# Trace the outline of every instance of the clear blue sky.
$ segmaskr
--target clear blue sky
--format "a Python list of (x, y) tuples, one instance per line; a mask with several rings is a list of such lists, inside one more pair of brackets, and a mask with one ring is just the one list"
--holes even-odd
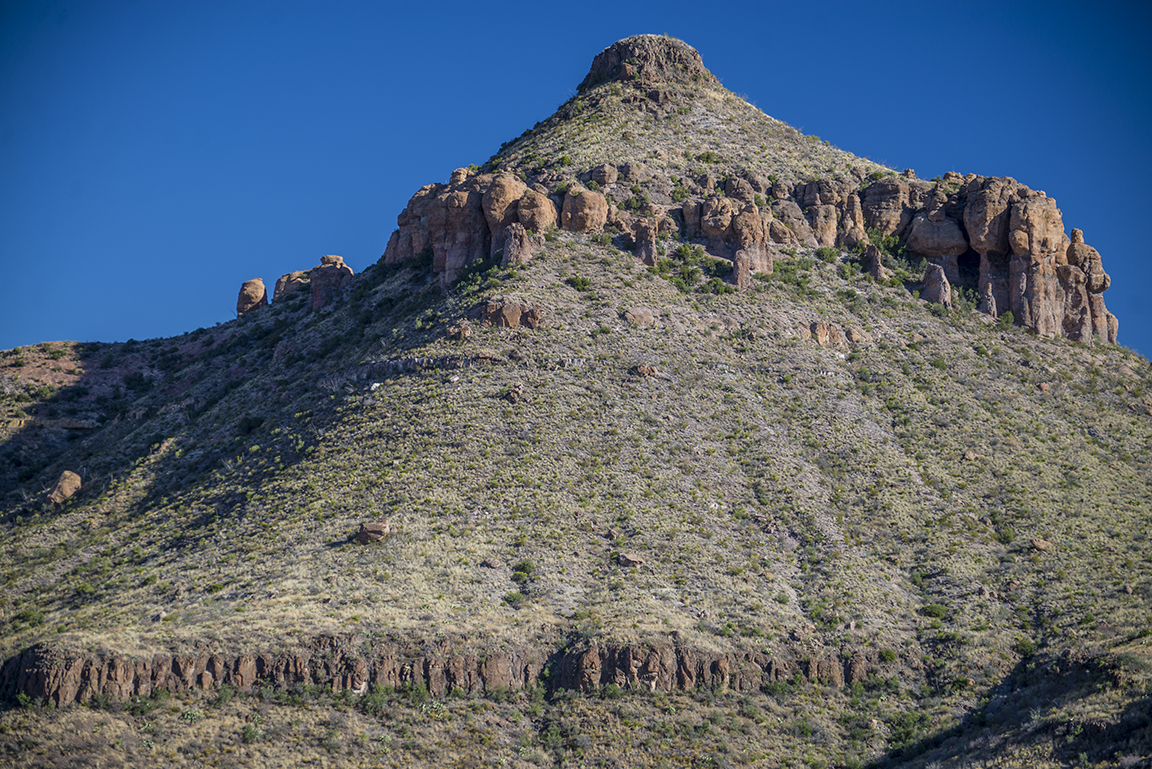
[(445, 180), (456, 167), (483, 160), (573, 95), (595, 54), (619, 38), (640, 33), (667, 33), (691, 43), (721, 82), (771, 115), (856, 154), (931, 177), (949, 170), (1011, 176), (1056, 198), (1068, 229), (1080, 227), (1114, 280), (1105, 300), (1120, 320), (1120, 343), (1152, 355), (1152, 304), (1142, 297), (1152, 284), (1146, 186), (1152, 177), (1152, 12), (1146, 2), (860, 2), (458, 3), (315, 2), (103, 0), (76, 2), (0, 2), (0, 264), (5, 289), (0, 307), (0, 348), (59, 339), (115, 341), (173, 335), (232, 318), (240, 282), (315, 266), (323, 253), (340, 254), (358, 271), (378, 259), (408, 197), (423, 184)]

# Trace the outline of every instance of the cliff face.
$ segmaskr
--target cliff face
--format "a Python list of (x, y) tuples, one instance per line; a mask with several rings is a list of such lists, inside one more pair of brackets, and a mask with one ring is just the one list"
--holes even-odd
[(846, 657), (835, 651), (777, 655), (756, 652), (728, 653), (708, 652), (674, 645), (646, 646), (587, 644), (556, 652), (528, 648), (496, 650), (486, 654), (456, 649), (445, 642), (420, 648), (392, 643), (367, 645), (362, 638), (323, 637), (297, 653), (228, 655), (216, 653), (156, 654), (152, 658), (69, 654), (39, 644), (8, 660), (0, 671), (0, 696), (7, 698), (18, 692), (39, 701), (61, 707), (102, 696), (117, 700), (145, 697), (161, 689), (174, 693), (228, 685), (245, 692), (262, 685), (283, 688), (318, 685), (363, 694), (371, 687), (423, 686), (436, 698), (457, 689), (469, 695), (544, 687), (594, 693), (607, 685), (655, 691), (691, 690), (697, 687), (757, 691), (765, 682), (803, 680), (839, 688), (862, 680), (883, 667), (876, 652), (860, 648)]

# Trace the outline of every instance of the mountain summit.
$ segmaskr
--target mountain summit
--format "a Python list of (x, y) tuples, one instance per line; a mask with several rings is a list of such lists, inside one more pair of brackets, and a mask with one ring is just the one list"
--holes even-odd
[(701, 243), (710, 255), (734, 262), (736, 285), (745, 288), (754, 273), (767, 273), (795, 247), (853, 249), (874, 264), (882, 252), (899, 249), (938, 268), (922, 289), (948, 308), (954, 291), (965, 292), (990, 318), (1004, 317), (1041, 335), (1116, 342), (1118, 323), (1101, 298), (1110, 283), (1097, 250), (1086, 245), (1079, 229), (1066, 234), (1056, 201), (1010, 178), (952, 174), (922, 182), (910, 170), (900, 174), (843, 152), (774, 120), (721, 87), (692, 47), (671, 38), (643, 35), (618, 42), (597, 56), (577, 95), (553, 116), (502, 148), (483, 168), (457, 170), (448, 184), (422, 187), (401, 215), (384, 258), (387, 264), (408, 260), (430, 247), (443, 285), (451, 283), (465, 266), (504, 250), (505, 231), (513, 222), (537, 233), (557, 222), (562, 229), (593, 234), (610, 229), (637, 243), (637, 253), (648, 266), (655, 266), (656, 240), (668, 237)]
[(691, 47), (669, 38), (639, 35), (599, 53), (577, 96), (482, 162), (418, 190), (398, 217), (382, 258), (356, 276), (340, 255), (298, 255), (268, 297), (263, 278), (243, 283), (234, 321), (170, 338), (118, 344), (51, 342), (1, 353), (0, 617), (0, 750), (22, 766), (211, 763), (394, 765), (969, 765), (979, 762), (1138, 765), (1152, 757), (1148, 707), (1152, 684), (1152, 564), (1148, 512), (1152, 499), (1152, 368), (1116, 340), (1100, 257), (1047, 196), (1008, 178), (953, 174), (923, 182), (803, 135), (722, 88)]

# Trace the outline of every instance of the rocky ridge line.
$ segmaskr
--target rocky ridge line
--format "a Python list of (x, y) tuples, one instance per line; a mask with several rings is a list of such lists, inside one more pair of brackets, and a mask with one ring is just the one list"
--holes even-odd
[[(589, 168), (564, 167), (570, 158), (553, 159), (549, 169), (505, 164), (499, 155), (483, 168), (456, 169), (447, 184), (430, 184), (419, 189), (399, 215), (382, 260), (389, 265), (426, 257), (445, 288), (472, 264), (501, 257), (504, 265), (529, 262), (543, 232), (555, 226), (574, 233), (613, 233), (646, 264), (655, 266), (661, 237), (701, 244), (711, 256), (733, 262), (733, 283), (745, 290), (755, 272), (766, 272), (791, 249), (827, 247), (863, 251), (878, 262), (878, 252), (866, 249), (897, 242), (914, 258), (922, 257), (943, 271), (932, 270), (923, 287), (932, 301), (951, 306), (951, 287), (962, 282), (975, 288), (981, 311), (996, 319), (1012, 312), (1015, 322), (1041, 335), (1116, 342), (1118, 324), (1101, 297), (1110, 284), (1097, 251), (1085, 244), (1079, 229), (1067, 236), (1055, 200), (1009, 178), (948, 173), (933, 181), (920, 181), (910, 169), (902, 175), (869, 170), (862, 161), (840, 176), (789, 183), (776, 174), (736, 167), (685, 176), (626, 157)], [(731, 97), (704, 66), (699, 53), (683, 42), (663, 36), (641, 35), (617, 42), (597, 55), (579, 91), (593, 103), (609, 89), (617, 89), (621, 103), (641, 112), (655, 108), (666, 120), (694, 107), (700, 91)], [(540, 130), (551, 130), (568, 112), (563, 108)]]

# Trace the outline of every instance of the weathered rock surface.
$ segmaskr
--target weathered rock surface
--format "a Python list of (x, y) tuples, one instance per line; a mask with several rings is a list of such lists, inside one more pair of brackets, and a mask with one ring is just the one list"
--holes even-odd
[(518, 222), (512, 222), (506, 229), (503, 235), (502, 257), (501, 266), (505, 268), (516, 265), (527, 265), (530, 261), (535, 243), (533, 238), (529, 236), (527, 230)]
[[(369, 653), (362, 637), (322, 637), (295, 651), (227, 654), (205, 650), (191, 653), (160, 653), (130, 657), (63, 652), (39, 643), (6, 661), (0, 671), (0, 696), (11, 699), (17, 692), (57, 707), (89, 702), (99, 695), (122, 701), (163, 689), (175, 693), (227, 685), (246, 692), (258, 684), (284, 689), (313, 684), (362, 693), (372, 686), (424, 685), (432, 696), (440, 697), (457, 688), (470, 695), (544, 685), (593, 693), (608, 684), (647, 691), (668, 691), (723, 687), (737, 691), (755, 691), (766, 683), (800, 678), (830, 686), (842, 686), (863, 680), (880, 664), (873, 650), (855, 650), (845, 662), (842, 650), (808, 647), (776, 653), (745, 651), (722, 652), (700, 650), (672, 644), (636, 646), (593, 643), (564, 649), (504, 648), (465, 654), (444, 641), (430, 644), (373, 644)], [(547, 680), (540, 678), (545, 667), (553, 672)]]
[(655, 315), (652, 309), (645, 307), (636, 307), (626, 310), (623, 315), (626, 321), (632, 325), (647, 326), (655, 325)]
[(243, 282), (237, 301), (236, 311), (237, 315), (242, 315), (268, 305), (266, 290), (262, 279), (257, 278)]
[(534, 329), (539, 327), (544, 319), (545, 311), (542, 306), (520, 298), (500, 296), (490, 298), (483, 306), (481, 310), (481, 325), (487, 327), (502, 327), (515, 328), (521, 326)]
[(537, 191), (529, 189), (524, 194), (519, 201), (518, 210), (519, 222), (528, 230), (538, 234), (542, 234), (557, 224), (557, 213), (555, 205), (549, 197)]
[(282, 276), (278, 279), (275, 285), (273, 297), (273, 303), (278, 302), (287, 297), (305, 288), (309, 285), (308, 271), (293, 271)]
[(321, 261), (321, 265), (309, 271), (309, 279), (312, 295), (311, 306), (313, 310), (318, 310), (332, 303), (340, 292), (351, 280), (353, 276), (353, 270), (345, 264), (342, 257), (334, 255), (325, 255)]
[(668, 37), (653, 35), (640, 35), (616, 42), (596, 56), (585, 79), (577, 89), (581, 92), (600, 84), (612, 81), (653, 84), (668, 83), (719, 84), (715, 77), (705, 68), (698, 52), (683, 42)]
[(596, 233), (602, 230), (608, 218), (608, 204), (603, 194), (573, 186), (565, 195), (561, 216), (561, 227), (566, 230), (579, 233)]
[(514, 223), (519, 224), (518, 213), (520, 200), (529, 189), (521, 180), (509, 173), (500, 173), (495, 176), (482, 197), (483, 208), (490, 236), (492, 256), (505, 249), (504, 239), (508, 227)]
[(57, 505), (61, 504), (78, 492), (82, 487), (82, 480), (80, 475), (68, 470), (64, 470), (61, 474), (52, 489), (47, 496), (47, 500), (52, 503)]
[[(981, 311), (997, 318), (1011, 312), (1017, 323), (1042, 335), (1115, 342), (1117, 323), (1100, 296), (1110, 282), (1095, 251), (1064, 236), (1061, 214), (1054, 200), (1009, 178), (949, 173), (928, 183), (912, 173), (880, 175), (863, 167), (849, 167), (838, 176), (791, 183), (746, 169), (722, 175), (706, 166), (687, 176), (672, 176), (666, 164), (647, 165), (625, 157), (581, 169), (554, 162), (490, 174), (458, 169), (447, 184), (428, 185), (417, 192), (400, 215), (384, 256), (385, 263), (428, 257), (445, 287), (468, 263), (502, 251), (516, 252), (504, 264), (523, 263), (523, 238), (508, 248), (507, 234), (518, 221), (531, 236), (558, 224), (567, 231), (591, 234), (608, 229), (634, 244), (636, 257), (649, 266), (657, 264), (658, 239), (667, 235), (701, 244), (711, 256), (733, 262), (732, 279), (739, 289), (749, 288), (754, 273), (772, 271), (774, 257), (794, 248), (836, 247), (846, 249), (903, 247), (914, 262), (922, 258), (942, 268), (949, 289), (975, 290)], [(598, 56), (582, 89), (616, 78), (629, 83), (624, 103), (644, 102), (643, 111), (660, 114), (675, 83), (714, 82), (694, 50), (674, 40), (642, 35), (615, 44)], [(866, 268), (878, 282), (892, 278), (873, 250), (865, 250)], [(585, 189), (577, 180), (607, 188), (615, 201), (632, 192), (629, 204), (611, 204), (601, 191)], [(945, 298), (944, 284), (934, 280), (928, 294)], [(567, 185), (563, 200), (550, 198), (548, 190)], [(659, 149), (651, 157), (667, 159)]]
[(390, 520), (381, 520), (383, 521), (365, 522), (362, 523), (356, 536), (357, 541), (363, 544), (367, 544), (379, 541), (388, 536), (391, 532)]
[(863, 257), (864, 263), (864, 272), (880, 283), (888, 282), (893, 276), (893, 272), (883, 265), (882, 260), (882, 254), (876, 246), (872, 245), (868, 245), (865, 249)]
[(952, 308), (951, 288), (943, 267), (936, 264), (930, 264), (927, 268), (920, 297), (931, 304), (942, 304), (947, 310)]

